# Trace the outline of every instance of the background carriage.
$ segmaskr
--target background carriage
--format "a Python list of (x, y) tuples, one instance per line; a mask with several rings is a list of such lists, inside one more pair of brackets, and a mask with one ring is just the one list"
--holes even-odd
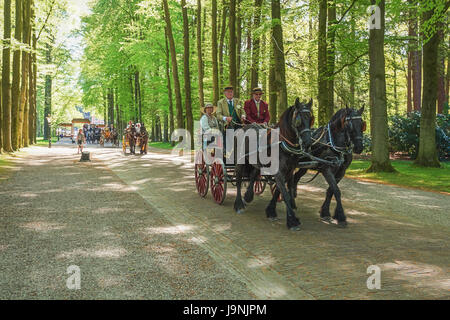
[[(133, 135), (126, 131), (122, 138), (122, 148), (125, 155), (127, 152), (127, 147), (130, 151), (130, 154), (135, 154), (136, 146), (137, 148), (138, 145), (140, 154), (147, 154), (148, 150), (148, 135), (145, 131), (145, 135), (144, 133), (139, 134), (135, 133)], [(130, 139), (134, 139), (134, 144), (133, 142), (130, 146)]]
[(105, 130), (102, 130), (102, 131), (99, 142), (102, 147), (104, 146), (105, 142), (107, 143), (109, 142), (118, 147), (119, 145), (119, 140), (115, 131), (113, 130), (109, 130), (109, 128), (105, 128)]
[[(122, 142), (122, 148), (125, 155), (127, 154), (127, 148), (129, 149), (130, 153), (130, 154), (134, 154), (135, 151), (136, 139), (135, 137), (128, 134), (128, 132), (127, 132), (123, 135)], [(131, 138), (131, 139), (135, 139), (134, 142), (134, 146), (132, 143), (130, 146), (130, 136)]]

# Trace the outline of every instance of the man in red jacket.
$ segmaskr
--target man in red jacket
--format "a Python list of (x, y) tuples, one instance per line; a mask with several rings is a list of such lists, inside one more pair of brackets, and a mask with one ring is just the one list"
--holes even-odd
[(254, 88), (252, 91), (253, 98), (249, 100), (245, 101), (244, 109), (246, 113), (246, 122), (250, 123), (269, 124), (270, 116), (268, 108), (268, 104), (261, 99), (263, 92), (261, 88)]

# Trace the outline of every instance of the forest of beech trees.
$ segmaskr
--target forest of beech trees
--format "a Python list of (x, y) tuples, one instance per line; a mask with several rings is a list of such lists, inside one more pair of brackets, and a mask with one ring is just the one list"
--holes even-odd
[(319, 126), (325, 125), (337, 110), (346, 106), (356, 108), (365, 107), (371, 144), (371, 171), (391, 171), (388, 142), (389, 115), (405, 116), (414, 111), (420, 112), (420, 136), (416, 164), (424, 166), (439, 166), (435, 137), (437, 113), (448, 114), (449, 86), (450, 77), (449, 62), (448, 1), (444, 0), (270, 0), (98, 0), (90, 2), (90, 13), (84, 16), (76, 33), (82, 37), (83, 54), (75, 58), (70, 49), (58, 39), (58, 27), (67, 20), (69, 0), (2, 0), (2, 44), (0, 152), (13, 152), (36, 142), (37, 135), (48, 137), (49, 129), (46, 116), (51, 115), (53, 122), (70, 121), (76, 104), (99, 115), (121, 131), (129, 120), (145, 123), (153, 141), (169, 141), (171, 132), (177, 128), (185, 128), (193, 133), (195, 121), (199, 119), (201, 106), (208, 102), (216, 103), (221, 97), (224, 85), (233, 85), (236, 96), (249, 100), (251, 88), (259, 86), (263, 88), (273, 124), (297, 96), (304, 100), (314, 99), (314, 112)]

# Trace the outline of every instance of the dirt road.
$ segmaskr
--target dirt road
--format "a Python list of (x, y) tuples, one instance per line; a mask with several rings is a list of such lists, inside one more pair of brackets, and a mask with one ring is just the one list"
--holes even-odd
[[(236, 190), (230, 186), (223, 206), (216, 205), (209, 194), (204, 200), (196, 194), (193, 176), (193, 166), (186, 158), (175, 158), (167, 153), (153, 152), (144, 156), (125, 156), (116, 148), (91, 148), (93, 162), (79, 164), (75, 148), (65, 145), (53, 148), (31, 147), (14, 160), (14, 171), (7, 180), (0, 180), (1, 215), (0, 256), (0, 298), (108, 298), (179, 299), (183, 298), (242, 299), (262, 298), (279, 299), (387, 299), (424, 298), (448, 299), (450, 286), (449, 264), (450, 196), (345, 179), (341, 183), (343, 202), (349, 222), (348, 228), (342, 229), (318, 221), (318, 210), (324, 196), (325, 184), (321, 177), (299, 189), (297, 214), (303, 223), (299, 233), (286, 229), (284, 204), (278, 206), (279, 222), (269, 222), (263, 214), (271, 193), (267, 190), (247, 207), (243, 215), (236, 215), (231, 208)], [(81, 271), (81, 290), (69, 290), (66, 286), (68, 265), (78, 265)], [(367, 289), (367, 267), (375, 265), (381, 268), (381, 289)]]

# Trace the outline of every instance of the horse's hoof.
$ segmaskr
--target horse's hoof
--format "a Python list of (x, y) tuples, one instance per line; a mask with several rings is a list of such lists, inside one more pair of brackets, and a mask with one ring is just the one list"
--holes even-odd
[(277, 217), (268, 217), (268, 220), (272, 222), (278, 221), (280, 219)]
[(243, 214), (245, 210), (243, 209), (239, 209), (235, 212), (238, 214)]
[(338, 221), (337, 226), (340, 228), (346, 228), (347, 226), (348, 225), (346, 221)]
[(332, 220), (330, 216), (326, 216), (324, 217), (320, 217), (320, 221), (322, 222), (331, 223), (332, 221)]
[(295, 226), (288, 228), (292, 231), (300, 231), (301, 230), (299, 224), (298, 226)]

